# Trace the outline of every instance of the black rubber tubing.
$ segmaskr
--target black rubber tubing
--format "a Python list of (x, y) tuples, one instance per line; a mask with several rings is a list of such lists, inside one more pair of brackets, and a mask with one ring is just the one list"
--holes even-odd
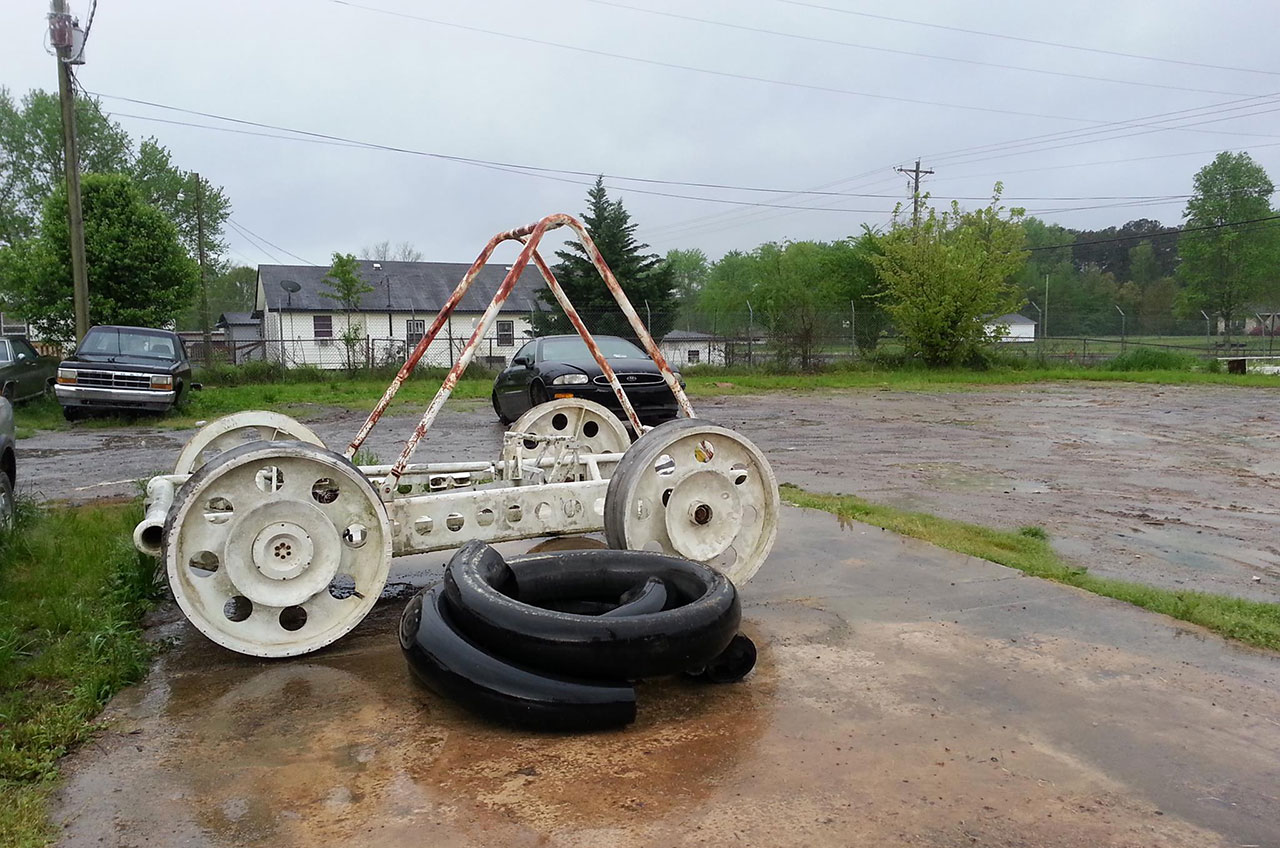
[(668, 596), (665, 583), (659, 578), (651, 576), (641, 585), (630, 590), (622, 595), (617, 606), (600, 614), (605, 617), (616, 617), (638, 615), (660, 612), (666, 607)]
[[(666, 554), (605, 549), (517, 557), (507, 562), (490, 546), (473, 539), (456, 552), (446, 569), (444, 586), (449, 612), (459, 629), (479, 645), (503, 657), (532, 668), (582, 678), (631, 679), (674, 674), (705, 667), (729, 645), (739, 628), (741, 612), (736, 590), (725, 576), (706, 566)], [(579, 597), (618, 597), (651, 576), (662, 580), (669, 596), (664, 611), (616, 617), (577, 614), (541, 608), (538, 601)]]
[(544, 730), (595, 730), (625, 725), (635, 720), (636, 711), (634, 688), (620, 683), (576, 681), (527, 669), (490, 654), (458, 631), (445, 603), (442, 585), (437, 584), (412, 597), (401, 617), (400, 644), (414, 674), (431, 690), (483, 716), (505, 724)]

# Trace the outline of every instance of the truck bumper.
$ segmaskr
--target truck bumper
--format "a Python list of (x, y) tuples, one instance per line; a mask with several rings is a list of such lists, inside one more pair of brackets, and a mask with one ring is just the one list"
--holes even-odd
[(164, 411), (173, 405), (176, 395), (174, 390), (165, 391), (137, 389), (122, 389), (98, 387), (86, 387), (60, 384), (55, 386), (55, 394), (60, 405), (64, 407), (81, 407), (111, 409), (132, 409), (154, 411)]

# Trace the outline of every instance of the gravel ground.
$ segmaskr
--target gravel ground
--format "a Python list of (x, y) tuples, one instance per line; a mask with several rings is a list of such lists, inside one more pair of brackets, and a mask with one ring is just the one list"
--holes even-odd
[[(780, 479), (820, 491), (857, 494), (876, 501), (997, 527), (1042, 526), (1067, 558), (1100, 574), (1172, 588), (1194, 589), (1280, 602), (1280, 521), (1275, 499), (1280, 478), (1274, 390), (1215, 386), (1157, 386), (1074, 382), (936, 392), (868, 391), (780, 394), (700, 400), (695, 406), (701, 416), (739, 430), (761, 445)], [(20, 490), (43, 498), (75, 502), (127, 496), (138, 491), (134, 478), (169, 469), (189, 434), (143, 424), (118, 428), (43, 432), (19, 443)], [(496, 458), (501, 430), (486, 403), (452, 402), (414, 458), (420, 461)], [(319, 407), (283, 410), (308, 422), (333, 447), (343, 446), (364, 418), (362, 414)], [(385, 418), (367, 446), (385, 462), (395, 458), (417, 415)]]

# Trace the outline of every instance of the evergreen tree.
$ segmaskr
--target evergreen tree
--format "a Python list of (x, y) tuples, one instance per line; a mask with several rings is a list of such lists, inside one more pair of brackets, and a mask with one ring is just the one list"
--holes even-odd
[[(654, 339), (661, 339), (674, 325), (677, 306), (671, 267), (658, 255), (645, 252), (649, 246), (638, 242), (635, 236), (636, 227), (620, 200), (610, 201), (601, 176), (588, 193), (588, 208), (582, 217), (591, 238)], [(592, 333), (615, 334), (634, 339), (635, 335), (581, 244), (572, 239), (567, 250), (556, 251), (559, 262), (553, 269), (557, 279)], [(543, 289), (538, 296), (547, 309), (534, 314), (534, 326), (539, 335), (575, 332), (551, 292)]]

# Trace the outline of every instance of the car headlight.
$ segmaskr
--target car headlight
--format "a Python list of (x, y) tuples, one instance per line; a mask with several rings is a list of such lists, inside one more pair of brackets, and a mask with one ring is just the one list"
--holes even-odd
[(78, 377), (78, 371), (74, 369), (59, 368), (57, 372), (57, 383), (63, 385), (76, 385)]
[(585, 384), (589, 382), (587, 374), (575, 373), (559, 375), (552, 380), (552, 385), (576, 385)]
[(152, 375), (150, 379), (150, 385), (151, 389), (164, 390), (170, 390), (173, 386), (173, 377), (170, 375)]
[(681, 372), (677, 371), (673, 371), (672, 374), (677, 383), (683, 384), (683, 380)]

